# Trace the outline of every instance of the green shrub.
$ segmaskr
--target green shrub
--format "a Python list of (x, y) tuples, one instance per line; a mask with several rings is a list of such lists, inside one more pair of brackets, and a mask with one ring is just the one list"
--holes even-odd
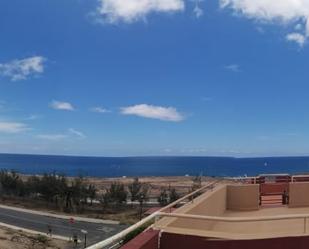
[(41, 243), (46, 244), (48, 240), (49, 239), (45, 236), (40, 234), (38, 236), (37, 234), (36, 240)]
[(125, 244), (137, 236), (149, 227), (152, 223), (153, 222), (148, 222), (132, 231), (133, 232), (128, 233), (124, 238), (122, 242), (122, 244)]

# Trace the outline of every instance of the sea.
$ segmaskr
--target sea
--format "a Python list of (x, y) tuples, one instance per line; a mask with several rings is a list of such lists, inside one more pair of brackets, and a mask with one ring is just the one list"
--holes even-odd
[(181, 157), (177, 156), (173, 157), (94, 157), (72, 156), (31, 155), (11, 154), (0, 154), (0, 169), (14, 170), (20, 173), (27, 174), (36, 174), (53, 173), (62, 174), (68, 176), (103, 177), (162, 176), (189, 176), (204, 175), (218, 177), (225, 177), (254, 176), (261, 174), (281, 173), (298, 174), (309, 173), (309, 157), (270, 157), (248, 158), (220, 157)]

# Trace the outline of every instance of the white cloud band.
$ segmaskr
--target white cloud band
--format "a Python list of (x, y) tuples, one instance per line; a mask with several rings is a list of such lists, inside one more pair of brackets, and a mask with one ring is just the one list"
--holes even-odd
[(28, 130), (30, 130), (29, 129), (26, 124), (22, 123), (10, 122), (1, 122), (0, 120), (0, 133), (7, 133), (11, 134), (18, 133)]
[(63, 139), (67, 138), (67, 136), (63, 134), (39, 134), (41, 135), (37, 135), (37, 138), (46, 140), (55, 141), (63, 140)]
[(297, 24), (297, 35), (295, 33), (286, 38), (287, 40), (296, 42), (301, 46), (305, 43), (305, 39), (309, 37), (309, 1), (307, 0), (243, 0), (219, 0), (221, 8), (228, 8), (233, 9), (237, 13), (247, 17), (247, 18), (254, 19), (258, 21), (267, 22), (275, 22), (285, 24)]
[(289, 33), (291, 34), (287, 34), (286, 39), (288, 41), (296, 42), (300, 47), (303, 47), (305, 43), (306, 39), (307, 38), (303, 35), (299, 33)]
[(116, 23), (120, 21), (130, 23), (141, 19), (145, 19), (148, 14), (156, 12), (164, 13), (168, 13), (180, 11), (183, 11), (185, 6), (184, 0), (99, 0), (98, 14), (106, 21), (110, 23)]
[(90, 108), (91, 113), (92, 112), (101, 113), (109, 113), (110, 111), (109, 110), (102, 107), (94, 107)]
[(82, 132), (72, 128), (68, 128), (70, 129), (68, 131), (72, 134), (78, 137), (79, 138), (83, 139), (86, 138), (86, 135)]
[(138, 105), (130, 106), (121, 108), (121, 113), (125, 115), (134, 115), (142, 117), (147, 118), (157, 119), (167, 121), (178, 122), (184, 120), (184, 116), (178, 112), (176, 108), (172, 107), (165, 107), (150, 105), (144, 104), (140, 104)]
[(44, 71), (44, 63), (46, 60), (44, 57), (40, 56), (35, 56), (31, 57), (22, 59), (16, 59), (12, 61), (5, 63), (0, 63), (0, 75), (7, 77), (8, 77), (13, 81), (24, 80), (28, 78), (33, 75), (37, 75), (43, 73)]
[(65, 102), (53, 100), (50, 104), (50, 107), (56, 110), (72, 111), (76, 110), (75, 109), (71, 103), (67, 102)]

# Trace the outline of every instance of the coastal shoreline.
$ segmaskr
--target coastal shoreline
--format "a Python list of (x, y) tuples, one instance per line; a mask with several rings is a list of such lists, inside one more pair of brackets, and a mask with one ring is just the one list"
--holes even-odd
[[(56, 203), (48, 203), (38, 196), (36, 197), (19, 196), (7, 194), (1, 195), (1, 204), (14, 208), (19, 208), (25, 210), (32, 210), (36, 212), (42, 212), (54, 215), (59, 215), (80, 217), (83, 219), (96, 219), (114, 221), (126, 224), (131, 224), (138, 220), (140, 209), (138, 201), (131, 202), (131, 198), (128, 190), (130, 184), (134, 181), (135, 177), (115, 177), (111, 178), (107, 177), (83, 177), (83, 183), (87, 186), (93, 185), (96, 190), (96, 197), (87, 204), (83, 204), (82, 209), (79, 208), (79, 211), (75, 209), (69, 212), (61, 207)], [(154, 176), (150, 177), (139, 177), (139, 183), (149, 185), (148, 199), (144, 204), (144, 211), (153, 207), (159, 207), (160, 205), (158, 198), (163, 191), (175, 190), (179, 197), (183, 196), (191, 192), (195, 177), (187, 176), (169, 176), (163, 177)], [(103, 196), (113, 183), (122, 184), (128, 193), (127, 199), (125, 205), (119, 205), (115, 208), (111, 207), (107, 208), (103, 202)], [(37, 175), (21, 174), (17, 173), (19, 178), (26, 183), (34, 176), (41, 179), (44, 175)], [(65, 177), (65, 178), (69, 185), (74, 184), (79, 177)], [(207, 177), (201, 177), (201, 185), (203, 185), (210, 181), (213, 181), (214, 178)]]
[[(116, 182), (123, 184), (127, 186), (132, 183), (135, 178), (138, 178), (141, 183), (145, 183), (151, 186), (150, 194), (152, 197), (158, 194), (162, 188), (175, 188), (179, 194), (186, 194), (191, 191), (192, 183), (193, 185), (193, 180), (195, 176), (157, 176), (125, 177), (94, 177), (86, 176), (82, 178), (86, 181), (85, 182), (89, 184), (93, 184), (97, 189), (99, 194), (100, 194), (113, 183)], [(34, 174), (36, 175), (24, 174), (18, 174), (21, 176), (22, 180), (26, 180), (33, 176), (37, 176), (41, 177), (44, 175)], [(203, 176), (201, 182), (205, 184), (207, 181), (211, 181), (214, 179), (213, 177)], [(67, 179), (71, 181), (80, 177), (74, 176), (66, 176)]]

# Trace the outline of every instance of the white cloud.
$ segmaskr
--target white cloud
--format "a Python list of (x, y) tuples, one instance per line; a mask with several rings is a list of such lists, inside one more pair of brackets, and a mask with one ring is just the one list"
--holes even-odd
[(121, 113), (125, 115), (134, 115), (146, 118), (158, 119), (160, 120), (178, 122), (184, 120), (184, 116), (178, 112), (176, 108), (172, 107), (164, 107), (145, 104), (140, 104), (138, 105), (130, 106), (121, 108)]
[(71, 103), (67, 102), (65, 102), (53, 100), (50, 104), (50, 107), (57, 110), (73, 111), (75, 110), (75, 109)]
[(0, 121), (0, 133), (10, 133), (10, 134), (23, 132), (24, 131), (29, 130), (29, 129), (26, 124), (22, 123), (10, 122), (4, 122)]
[(29, 116), (24, 119), (26, 120), (36, 120), (41, 118), (41, 116), (39, 115), (31, 114), (33, 115), (29, 115)]
[(82, 138), (86, 138), (85, 134), (72, 128), (68, 128), (70, 129), (68, 131), (74, 135), (78, 137), (84, 139)]
[(202, 9), (197, 5), (196, 5), (193, 11), (193, 12), (196, 17), (196, 18), (200, 18), (204, 14), (203, 9)]
[(90, 108), (91, 113), (92, 112), (101, 113), (106, 113), (110, 112), (110, 111), (104, 108), (100, 107), (92, 107), (94, 108)]
[(194, 6), (193, 12), (196, 18), (201, 18), (199, 17), (203, 16), (204, 12), (203, 10), (199, 5), (199, 3), (205, 1), (203, 0), (190, 0), (195, 3), (195, 8)]
[(68, 132), (58, 133), (54, 133), (40, 134), (36, 136), (37, 138), (45, 140), (54, 141), (59, 141), (73, 136), (82, 139), (86, 138), (86, 137), (83, 133), (72, 128), (70, 128), (66, 131)]
[(229, 64), (231, 65), (226, 65), (224, 68), (227, 70), (234, 72), (240, 72), (241, 70), (239, 65), (237, 64)]
[(45, 139), (43, 140), (57, 141), (62, 140), (68, 137), (66, 136), (68, 135), (60, 134), (41, 134), (36, 136), (38, 137), (36, 138)]
[(44, 57), (40, 56), (35, 56), (31, 57), (22, 59), (16, 59), (6, 63), (0, 63), (0, 75), (7, 77), (8, 77), (13, 81), (24, 80), (28, 78), (33, 75), (37, 75), (43, 73), (44, 71), (44, 63), (46, 60)]
[(306, 37), (303, 35), (299, 33), (290, 33), (286, 35), (286, 40), (289, 41), (295, 42), (301, 47), (303, 47), (306, 41)]
[(183, 11), (185, 7), (185, 0), (99, 0), (99, 6), (97, 9), (97, 15), (101, 18), (106, 22), (111, 23), (123, 22), (130, 23), (136, 21), (145, 19), (148, 14), (153, 13), (169, 13)]
[[(267, 22), (277, 23), (285, 25), (290, 24), (296, 25), (297, 29), (302, 28), (303, 37), (308, 39), (309, 35), (309, 0), (219, 0), (222, 8), (231, 8), (237, 13), (258, 21)], [(292, 39), (299, 44), (299, 39)]]

